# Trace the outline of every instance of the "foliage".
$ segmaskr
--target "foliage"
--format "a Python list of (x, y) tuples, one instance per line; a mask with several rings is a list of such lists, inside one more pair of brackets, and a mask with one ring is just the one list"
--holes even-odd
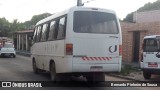
[[(144, 6), (139, 8), (137, 11), (137, 12), (141, 12), (155, 10), (159, 10), (160, 8), (160, 0), (158, 0), (152, 3), (150, 3), (150, 2), (145, 4)], [(128, 22), (133, 22), (133, 13), (134, 12), (130, 13), (123, 19), (123, 21)]]
[(44, 13), (42, 14), (33, 16), (31, 20), (31, 24), (34, 25), (40, 20), (45, 18), (51, 15), (50, 13)]
[(17, 31), (25, 29), (23, 23), (19, 23), (16, 18), (15, 21), (14, 19), (12, 23), (10, 23), (10, 30), (13, 31)]
[(120, 73), (119, 74), (127, 76), (128, 75), (132, 72), (139, 72), (138, 68), (135, 68), (130, 65), (126, 64), (125, 64), (121, 66), (123, 67), (122, 68)]
[(0, 37), (4, 37), (5, 36), (9, 34), (7, 32), (11, 31), (10, 30), (10, 23), (4, 18), (0, 18)]
[(48, 13), (44, 13), (39, 15), (34, 15), (30, 21), (23, 22), (25, 23), (23, 24), (27, 27), (24, 28), (32, 28), (32, 26), (36, 24), (36, 23), (42, 19), (43, 19), (53, 14)]
[(33, 29), (33, 27), (36, 23), (42, 19), (43, 19), (51, 15), (50, 13), (45, 13), (38, 15), (34, 15), (30, 21), (27, 21), (23, 23), (18, 22), (18, 20), (16, 19), (12, 21), (14, 22), (11, 22), (11, 23), (4, 18), (0, 18), (0, 37), (5, 37), (9, 36), (9, 33), (11, 33), (15, 31), (24, 30), (29, 29)]
[(140, 12), (147, 11), (156, 10), (160, 9), (160, 0), (155, 1), (157, 2), (150, 3), (150, 2), (145, 4), (144, 6), (139, 8), (137, 11)]
[(122, 20), (125, 22), (133, 22), (133, 12), (129, 14)]

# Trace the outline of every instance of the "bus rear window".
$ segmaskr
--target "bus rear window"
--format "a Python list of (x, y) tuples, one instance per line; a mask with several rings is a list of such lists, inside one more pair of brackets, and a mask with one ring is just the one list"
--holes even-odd
[(157, 52), (159, 48), (159, 41), (156, 39), (144, 39), (144, 44), (143, 51), (146, 52)]
[(81, 33), (89, 33), (104, 34), (118, 34), (118, 27), (116, 17), (114, 14), (101, 12), (91, 11), (75, 11), (74, 14), (74, 23), (73, 28), (74, 32)]

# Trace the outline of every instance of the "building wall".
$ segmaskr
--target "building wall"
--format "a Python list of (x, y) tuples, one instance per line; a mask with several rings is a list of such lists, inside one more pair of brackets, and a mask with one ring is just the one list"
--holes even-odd
[(16, 49), (16, 50), (25, 51), (30, 51), (32, 40), (33, 31), (25, 32), (27, 31), (20, 31), (22, 32), (17, 32), (13, 34), (14, 45)]
[(133, 60), (133, 46), (134, 48), (133, 44), (134, 46), (133, 42), (134, 44), (133, 39), (133, 34), (135, 31), (139, 31), (140, 33), (140, 44), (139, 49), (140, 47), (139, 52), (139, 58), (138, 62), (140, 59), (141, 54), (140, 54), (142, 46), (143, 37), (147, 35), (153, 35), (160, 34), (160, 22), (156, 22), (140, 23), (127, 23), (121, 22), (122, 34), (122, 39), (123, 55), (123, 61), (128, 62), (132, 62)]
[(139, 13), (135, 12), (134, 15), (133, 19), (138, 23), (149, 22), (155, 22), (160, 21), (160, 16), (159, 18), (160, 13), (160, 10), (152, 10), (152, 11), (138, 12)]

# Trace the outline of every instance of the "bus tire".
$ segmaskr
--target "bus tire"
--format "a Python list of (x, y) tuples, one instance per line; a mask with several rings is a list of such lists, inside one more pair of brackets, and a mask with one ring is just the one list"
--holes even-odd
[(51, 81), (56, 81), (57, 73), (56, 75), (56, 70), (54, 62), (51, 62), (50, 65), (50, 75)]
[(144, 71), (143, 72), (143, 77), (146, 79), (150, 79), (151, 77), (151, 73)]
[(105, 74), (102, 72), (97, 72), (95, 73), (90, 73), (90, 74), (86, 76), (88, 82), (104, 82), (105, 80)]
[(13, 55), (13, 58), (16, 58), (16, 55)]
[(33, 72), (36, 74), (38, 74), (38, 68), (37, 67), (36, 62), (33, 58), (32, 64)]

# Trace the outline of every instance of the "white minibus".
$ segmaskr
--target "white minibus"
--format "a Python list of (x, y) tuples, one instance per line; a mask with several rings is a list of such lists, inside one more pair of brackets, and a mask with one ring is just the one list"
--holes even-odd
[(50, 72), (51, 80), (55, 81), (60, 80), (62, 81), (68, 79), (72, 76), (82, 76), (86, 77), (88, 81), (105, 81), (105, 72), (121, 72), (122, 52), (122, 37), (120, 25), (119, 20), (116, 15), (114, 11), (110, 10), (97, 8), (87, 7), (77, 7), (77, 6), (69, 9), (60, 13), (57, 13), (44, 19), (39, 21), (36, 25), (33, 38), (33, 44), (31, 48), (31, 55), (33, 66), (33, 70), (36, 74), (40, 70), (44, 70)]

